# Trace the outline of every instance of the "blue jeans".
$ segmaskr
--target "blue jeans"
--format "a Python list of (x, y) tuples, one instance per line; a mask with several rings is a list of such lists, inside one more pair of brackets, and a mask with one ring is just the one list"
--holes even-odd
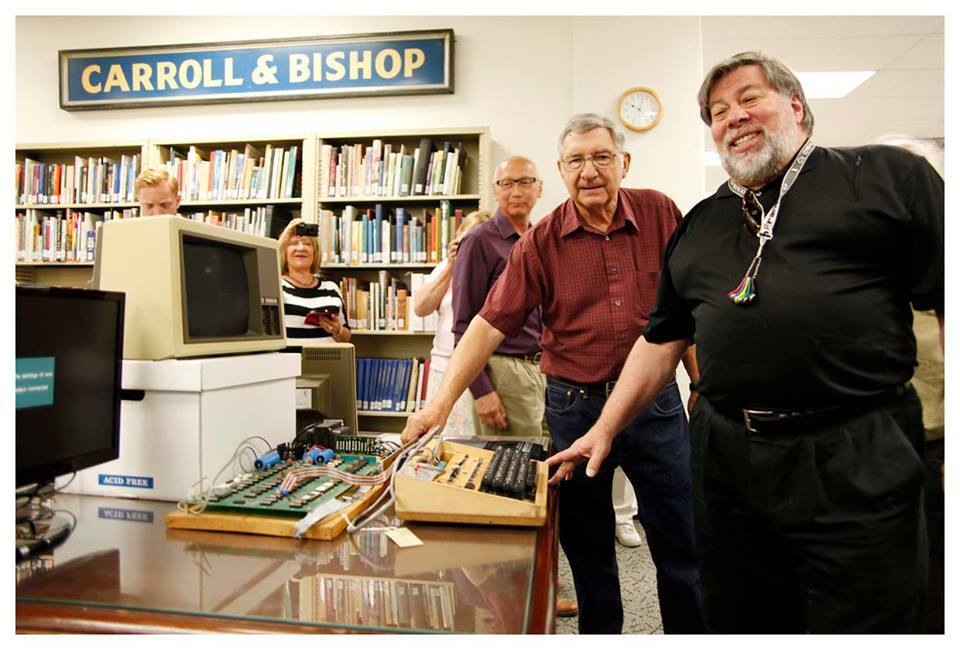
[[(560, 484), (559, 533), (561, 545), (571, 566), (579, 607), (579, 632), (584, 633), (621, 633), (623, 615), (615, 547), (615, 518), (611, 494), (614, 469), (620, 465), (636, 491), (650, 550), (657, 569), (658, 595), (665, 634), (703, 632), (699, 580), (694, 545), (690, 439), (686, 417), (676, 384), (672, 382), (657, 396), (653, 403), (615, 438), (611, 451), (595, 478), (586, 478), (585, 463), (578, 465), (571, 479)], [(546, 391), (546, 417), (553, 443), (559, 451), (568, 447), (595, 423), (607, 399), (604, 394), (585, 391), (550, 376)]]

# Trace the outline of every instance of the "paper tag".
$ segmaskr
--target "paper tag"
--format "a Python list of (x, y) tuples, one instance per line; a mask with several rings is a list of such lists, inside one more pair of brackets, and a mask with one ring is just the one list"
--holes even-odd
[(310, 388), (297, 388), (295, 393), (296, 409), (313, 409), (312, 400), (312, 392)]
[(388, 537), (401, 548), (423, 545), (423, 542), (407, 528), (395, 528), (386, 532), (387, 537)]

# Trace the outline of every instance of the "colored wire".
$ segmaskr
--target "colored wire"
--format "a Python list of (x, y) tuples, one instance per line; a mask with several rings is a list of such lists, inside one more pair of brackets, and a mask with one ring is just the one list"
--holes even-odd
[[(395, 488), (396, 476), (400, 468), (410, 459), (414, 457), (435, 437), (439, 434), (441, 427), (435, 426), (422, 437), (403, 446), (397, 457), (394, 461), (389, 471), (390, 477), (387, 487), (382, 494), (351, 522), (345, 515), (341, 515), (347, 523), (347, 530), (349, 534), (354, 534), (380, 516), (395, 500)], [(434, 452), (430, 452), (433, 458)]]
[(326, 477), (338, 479), (350, 485), (376, 485), (386, 482), (390, 477), (389, 470), (378, 474), (370, 475), (359, 475), (346, 472), (335, 468), (324, 466), (303, 466), (289, 470), (278, 489), (280, 495), (286, 495), (296, 489), (296, 485), (307, 479), (322, 477)]

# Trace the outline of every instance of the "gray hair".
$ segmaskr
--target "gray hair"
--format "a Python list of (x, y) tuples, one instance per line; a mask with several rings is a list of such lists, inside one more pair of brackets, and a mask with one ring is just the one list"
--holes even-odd
[(580, 134), (598, 128), (606, 128), (610, 134), (611, 138), (617, 146), (619, 151), (624, 151), (625, 147), (625, 135), (611, 119), (605, 117), (595, 113), (579, 113), (570, 118), (561, 133), (558, 142), (558, 154), (562, 156), (564, 140), (569, 134), (573, 133)]
[(777, 90), (780, 95), (789, 98), (795, 96), (801, 101), (804, 113), (801, 125), (807, 135), (812, 135), (814, 123), (814, 116), (808, 104), (802, 87), (796, 76), (780, 61), (756, 51), (738, 53), (715, 65), (707, 74), (697, 95), (701, 118), (707, 126), (713, 125), (709, 101), (710, 92), (715, 83), (728, 74), (746, 65), (756, 65), (761, 67), (768, 83)]
[(925, 158), (942, 177), (944, 165), (944, 149), (942, 144), (932, 139), (922, 139), (900, 134), (884, 134), (874, 141), (878, 144), (897, 146)]

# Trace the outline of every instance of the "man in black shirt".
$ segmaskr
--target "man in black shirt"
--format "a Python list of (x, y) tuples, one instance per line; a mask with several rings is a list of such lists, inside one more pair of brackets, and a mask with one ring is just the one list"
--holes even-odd
[(594, 476), (622, 424), (642, 410), (672, 374), (683, 352), (695, 339), (700, 370), (699, 397), (692, 418), (695, 522), (707, 629), (716, 632), (909, 632), (922, 630), (927, 550), (922, 505), (923, 466), (918, 454), (924, 440), (919, 401), (909, 384), (916, 356), (910, 308), (937, 310), (942, 333), (944, 299), (943, 182), (925, 159), (892, 147), (822, 148), (812, 144), (813, 117), (797, 78), (781, 63), (757, 53), (741, 53), (713, 67), (697, 98), (730, 180), (692, 210), (680, 224), (666, 250), (656, 306), (594, 428), (547, 463), (561, 464), (552, 482), (568, 478), (575, 463), (589, 458), (587, 476)]

